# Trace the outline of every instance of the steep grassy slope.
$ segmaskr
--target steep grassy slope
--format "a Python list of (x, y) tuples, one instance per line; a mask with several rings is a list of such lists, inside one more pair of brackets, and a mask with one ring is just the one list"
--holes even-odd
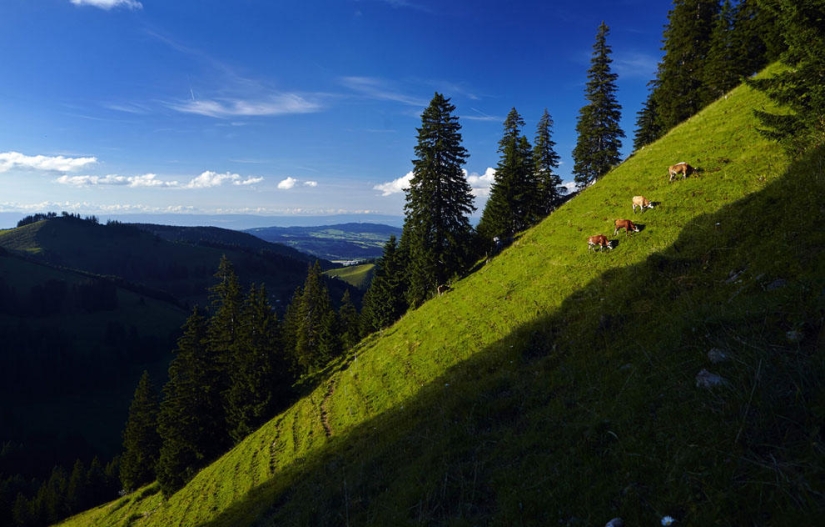
[(367, 290), (372, 280), (374, 274), (375, 264), (371, 263), (366, 264), (355, 265), (333, 269), (325, 272), (326, 276), (339, 279), (361, 290)]
[[(354, 353), (331, 367), (315, 391), (257, 431), (165, 502), (153, 485), (70, 521), (69, 525), (202, 526), (272, 525), (601, 525), (616, 515), (629, 525), (656, 525), (666, 513), (685, 525), (809, 525), (823, 510), (823, 358), (825, 302), (824, 151), (789, 166), (777, 148), (757, 135), (751, 109), (767, 104), (760, 95), (741, 87), (630, 160), (571, 201), (446, 295), (433, 299), (388, 330), (363, 342)], [(584, 240), (599, 231), (611, 235), (614, 218), (635, 218), (644, 229), (631, 237), (619, 236), (615, 250), (589, 253)], [(684, 160), (703, 168), (700, 177), (667, 184), (667, 165)], [(629, 198), (642, 193), (660, 205), (634, 217)], [(696, 378), (704, 368), (725, 379), (713, 389), (697, 387)], [(709, 359), (710, 350), (722, 351), (729, 359), (716, 364)]]

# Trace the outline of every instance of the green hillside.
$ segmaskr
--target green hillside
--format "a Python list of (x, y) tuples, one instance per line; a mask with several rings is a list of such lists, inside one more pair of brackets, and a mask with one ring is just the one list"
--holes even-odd
[(326, 276), (339, 279), (361, 290), (367, 290), (372, 280), (374, 273), (375, 263), (366, 263), (368, 264), (353, 265), (329, 270), (324, 273)]
[[(166, 502), (153, 485), (65, 522), (69, 525), (155, 526), (328, 525), (602, 525), (618, 515), (629, 525), (657, 525), (668, 514), (681, 525), (813, 525), (825, 506), (823, 470), (825, 264), (824, 153), (821, 149), (792, 164), (758, 134), (751, 110), (769, 105), (761, 95), (742, 86), (643, 150), (569, 202), (448, 293), (428, 302), (330, 367), (316, 389), (209, 466)], [(667, 166), (683, 160), (701, 168), (700, 176), (668, 184)], [(588, 252), (586, 237), (601, 232), (618, 241), (612, 251)], [(612, 236), (614, 218), (632, 217), (643, 229), (632, 236)], [(643, 213), (631, 213), (631, 197), (642, 193), (658, 205)], [(703, 370), (722, 377), (717, 387), (699, 387)]]
[[(155, 232), (125, 224), (102, 225), (79, 219), (59, 217), (0, 232), (0, 246), (51, 265), (80, 270), (98, 275), (115, 276), (132, 284), (138, 284), (155, 291), (167, 294), (181, 303), (207, 305), (207, 288), (213, 283), (213, 277), (222, 254), (228, 257), (245, 283), (266, 283), (269, 294), (286, 304), (306, 276), (310, 258), (287, 248), (267, 243), (247, 234), (219, 229), (207, 230), (209, 237), (197, 228), (167, 228), (155, 225)], [(187, 231), (197, 239), (184, 239), (169, 232)]]

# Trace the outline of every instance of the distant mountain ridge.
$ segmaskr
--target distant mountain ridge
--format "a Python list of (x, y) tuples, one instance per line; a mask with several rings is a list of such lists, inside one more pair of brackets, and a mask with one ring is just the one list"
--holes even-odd
[(400, 238), (402, 229), (390, 225), (370, 223), (347, 223), (341, 224), (310, 227), (304, 226), (255, 228), (244, 231), (266, 241), (285, 245), (314, 256), (334, 261), (368, 259), (379, 258), (383, 253), (383, 247), (391, 235)]

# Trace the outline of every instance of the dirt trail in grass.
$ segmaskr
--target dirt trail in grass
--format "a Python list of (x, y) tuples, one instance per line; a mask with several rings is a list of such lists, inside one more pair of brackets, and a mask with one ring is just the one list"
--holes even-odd
[(283, 449), (280, 442), (281, 436), (281, 427), (282, 421), (278, 421), (276, 428), (276, 433), (274, 438), (269, 447), (269, 472), (270, 476), (275, 473), (277, 466), (277, 456)]
[(322, 425), (324, 429), (326, 437), (331, 437), (333, 433), (329, 423), (329, 414), (327, 408), (327, 403), (333, 394), (335, 390), (337, 379), (336, 377), (331, 377), (328, 388), (320, 405), (320, 412)]

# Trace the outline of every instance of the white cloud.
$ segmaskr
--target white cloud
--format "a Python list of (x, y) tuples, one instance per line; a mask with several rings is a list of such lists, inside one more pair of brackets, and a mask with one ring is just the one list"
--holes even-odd
[(147, 174), (139, 176), (120, 176), (116, 175), (96, 176), (72, 176), (64, 175), (56, 179), (57, 183), (79, 187), (86, 186), (127, 186), (132, 188), (149, 187), (178, 187), (178, 181), (167, 182), (156, 178), (156, 174)]
[(381, 191), (383, 197), (402, 192), (410, 187), (410, 182), (413, 177), (413, 172), (411, 171), (404, 176), (392, 181), (374, 186), (373, 189)]
[(77, 6), (82, 6), (87, 5), (107, 10), (117, 7), (124, 7), (130, 9), (140, 9), (144, 6), (138, 1), (134, 0), (71, 0), (71, 3)]
[(405, 94), (396, 89), (392, 84), (382, 79), (369, 77), (359, 77), (354, 76), (341, 78), (341, 81), (345, 86), (371, 99), (398, 102), (408, 105), (422, 108), (428, 105), (430, 101), (421, 98)]
[(227, 172), (222, 174), (211, 171), (206, 171), (189, 181), (185, 188), (209, 188), (219, 186), (226, 182), (230, 182), (235, 185), (249, 185), (263, 181), (261, 177), (256, 178), (250, 177), (244, 180), (240, 175)]
[(305, 186), (312, 187), (317, 187), (318, 183), (315, 181), (306, 181), (302, 184)]
[[(495, 172), (494, 168), (488, 167), (483, 175), (475, 173), (469, 174), (464, 170), (465, 177), (470, 185), (472, 194), (477, 197), (484, 197), (489, 196), (490, 188), (494, 180)], [(392, 181), (374, 186), (373, 189), (381, 191), (383, 196), (389, 196), (393, 194), (401, 193), (410, 187), (410, 182), (413, 177), (413, 172), (411, 171), (404, 176)]]
[(297, 179), (291, 177), (287, 177), (287, 178), (278, 183), (277, 188), (283, 190), (288, 190), (293, 188), (298, 181)]
[(249, 177), (245, 180), (234, 180), (233, 183), (234, 185), (243, 186), (255, 184), (262, 182), (265, 179), (262, 177)]
[(472, 189), (472, 194), (476, 197), (485, 197), (489, 196), (490, 190), (495, 178), (495, 169), (491, 167), (488, 167), (483, 175), (479, 175), (476, 173), (469, 174), (468, 176), (465, 170), (465, 174)]
[(26, 169), (46, 171), (71, 172), (79, 169), (87, 165), (96, 163), (97, 159), (94, 157), (71, 158), (62, 156), (45, 156), (41, 155), (33, 156), (29, 156), (16, 152), (0, 153), (0, 173), (15, 169)]
[(221, 174), (211, 171), (206, 171), (182, 185), (177, 181), (166, 181), (157, 178), (157, 174), (148, 174), (136, 176), (121, 176), (117, 175), (95, 176), (90, 175), (76, 176), (63, 175), (55, 180), (61, 184), (81, 187), (92, 186), (123, 186), (131, 188), (175, 188), (198, 189), (217, 187), (227, 182), (237, 186), (245, 186), (262, 182), (264, 177), (248, 177), (244, 179), (239, 174), (225, 173)]
[(191, 100), (179, 103), (171, 103), (170, 107), (180, 112), (196, 114), (211, 117), (222, 118), (244, 116), (267, 116), (310, 113), (321, 110), (320, 104), (309, 101), (296, 94), (285, 93), (275, 95), (263, 100), (240, 99), (210, 100), (206, 99), (200, 100)]

